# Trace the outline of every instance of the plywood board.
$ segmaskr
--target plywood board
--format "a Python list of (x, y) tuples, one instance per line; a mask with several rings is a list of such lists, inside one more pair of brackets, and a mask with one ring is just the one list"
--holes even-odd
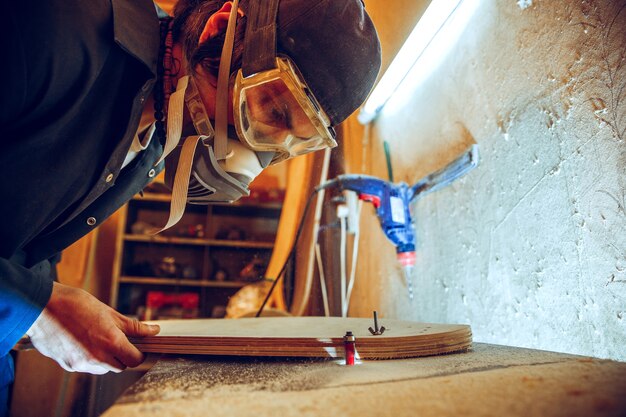
[(471, 328), (466, 325), (455, 325), (424, 323), (383, 319), (380, 324), (387, 329), (382, 335), (372, 335), (367, 328), (373, 327), (372, 319), (325, 317), (269, 317), (230, 320), (210, 319), (160, 321), (161, 333), (156, 336), (130, 340), (143, 352), (218, 355), (253, 356), (282, 356), (331, 358), (344, 357), (344, 336), (348, 330), (355, 335), (357, 353), (361, 359), (392, 359), (435, 355), (468, 350), (471, 345)]

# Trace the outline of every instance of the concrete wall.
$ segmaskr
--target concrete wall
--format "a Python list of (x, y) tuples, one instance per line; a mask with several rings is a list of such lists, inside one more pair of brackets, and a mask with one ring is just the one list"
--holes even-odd
[[(369, 316), (376, 307), (383, 316), (426, 321), (471, 324), (476, 341), (513, 345), (626, 360), (626, 1), (477, 0), (478, 7), (454, 48), (423, 82), (414, 79), (405, 84), (364, 137), (353, 119), (348, 130), (357, 135), (346, 142), (347, 154), (353, 157), (345, 164), (353, 171), (387, 177), (381, 142), (389, 141), (396, 180), (411, 183), (448, 162), (473, 139), (479, 144), (482, 160), (478, 168), (448, 188), (426, 197), (414, 205), (418, 239), (418, 262), (413, 278), (417, 297), (410, 303), (401, 273), (395, 262), (395, 250), (385, 242), (370, 208), (363, 211), (360, 267), (351, 307), (352, 316)], [(367, 8), (378, 26), (387, 64), (424, 9), (425, 2), (410, 0), (367, 0)]]

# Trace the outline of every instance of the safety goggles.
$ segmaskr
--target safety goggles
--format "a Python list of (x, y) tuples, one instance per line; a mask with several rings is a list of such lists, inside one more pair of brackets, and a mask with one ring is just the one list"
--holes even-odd
[(239, 137), (247, 146), (256, 151), (268, 151), (275, 152), (272, 165), (292, 157), (323, 149), (337, 146), (335, 132), (328, 118), (310, 91), (289, 59), (284, 57), (276, 57), (276, 68), (244, 77), (240, 69), (235, 80), (233, 97), (235, 125)]

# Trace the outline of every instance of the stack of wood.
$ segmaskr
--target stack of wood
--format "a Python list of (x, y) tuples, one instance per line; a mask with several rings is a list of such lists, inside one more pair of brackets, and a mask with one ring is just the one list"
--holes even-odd
[(143, 352), (214, 355), (307, 357), (336, 358), (344, 356), (344, 336), (349, 330), (355, 336), (357, 356), (362, 359), (393, 359), (426, 356), (465, 351), (471, 347), (471, 328), (466, 325), (433, 324), (395, 320), (385, 320), (381, 323), (385, 328), (383, 334), (373, 335), (369, 330), (373, 325), (372, 319), (327, 317), (269, 317), (227, 320), (213, 319), (154, 321), (161, 326), (161, 333), (156, 336), (130, 340)]

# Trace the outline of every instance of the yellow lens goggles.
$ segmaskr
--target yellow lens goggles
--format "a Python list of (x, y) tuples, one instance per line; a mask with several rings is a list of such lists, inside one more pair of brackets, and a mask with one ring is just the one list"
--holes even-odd
[(271, 163), (274, 164), (292, 157), (323, 149), (337, 146), (336, 136), (328, 118), (310, 91), (289, 59), (282, 57), (276, 57), (276, 68), (246, 77), (239, 71), (235, 81), (233, 97), (235, 126), (240, 139), (244, 141), (247, 146), (256, 151), (273, 151), (275, 155)]

